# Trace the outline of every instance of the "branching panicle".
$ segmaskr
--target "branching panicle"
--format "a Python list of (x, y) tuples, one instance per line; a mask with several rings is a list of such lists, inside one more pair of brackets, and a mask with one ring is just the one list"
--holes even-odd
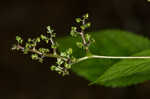
[[(49, 68), (53, 71), (55, 71), (64, 76), (64, 75), (68, 75), (69, 74), (69, 70), (71, 67), (72, 62), (76, 62), (74, 61), (75, 59), (72, 55), (72, 49), (70, 48), (65, 51), (66, 52), (61, 52), (59, 53), (57, 52), (58, 44), (55, 40), (56, 34), (53, 29), (49, 26), (47, 26), (47, 33), (43, 34), (42, 33), (39, 37), (35, 38), (31, 39), (33, 38), (29, 38), (28, 37), (27, 42), (23, 42), (23, 40), (20, 36), (16, 36), (17, 44), (13, 46), (12, 50), (19, 50), (23, 52), (25, 54), (30, 54), (31, 52), (31, 56), (32, 60), (37, 60), (42, 63), (44, 58), (44, 57), (55, 58), (57, 59), (56, 65), (53, 65)], [(38, 44), (42, 41), (43, 41), (47, 44), (51, 43), (50, 48), (41, 48), (40, 46), (40, 49)], [(50, 52), (50, 49), (54, 50), (52, 51), (54, 52)]]
[[(71, 29), (71, 33), (70, 31), (71, 36), (76, 37), (77, 37), (78, 34), (81, 38), (83, 40), (81, 42), (77, 42), (76, 45), (80, 48), (86, 49), (85, 50), (88, 54), (90, 51), (89, 52), (89, 47), (93, 40), (89, 34), (85, 34), (85, 30), (91, 26), (91, 23), (90, 22), (86, 22), (88, 19), (89, 15), (87, 14), (86, 14), (81, 17), (83, 18), (76, 18), (75, 20), (78, 24), (82, 24), (80, 25), (80, 29), (77, 29), (77, 27), (72, 27)], [(81, 31), (76, 31), (79, 30)]]

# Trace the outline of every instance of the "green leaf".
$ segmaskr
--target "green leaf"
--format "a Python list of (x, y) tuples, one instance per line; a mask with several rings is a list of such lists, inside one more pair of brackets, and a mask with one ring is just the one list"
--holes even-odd
[[(148, 39), (141, 36), (136, 35), (132, 33), (119, 30), (106, 30), (97, 32), (93, 33), (90, 33), (91, 37), (95, 39), (95, 43), (92, 43), (90, 47), (90, 51), (94, 54), (98, 55), (113, 56), (130, 56), (145, 50), (150, 49), (150, 42)], [(83, 77), (93, 82), (93, 81), (97, 81), (97, 84), (99, 84), (107, 86), (107, 85), (111, 86), (115, 86), (117, 87), (121, 86), (119, 80), (117, 80), (114, 78), (112, 79), (115, 79), (112, 83), (116, 84), (116, 85), (111, 84), (111, 81), (110, 80), (109, 84), (105, 84), (109, 82), (99, 83), (98, 81), (105, 72), (110, 68), (119, 62), (124, 61), (122, 60), (116, 59), (118, 60), (106, 59), (88, 59), (90, 60), (86, 60), (72, 66), (72, 70), (78, 75)], [(81, 41), (81, 39), (77, 38), (67, 37), (62, 38), (58, 39), (58, 41), (60, 45), (59, 50), (64, 50), (68, 48), (72, 48), (73, 50), (73, 56), (78, 57), (76, 58), (82, 57), (86, 55), (84, 50), (80, 49), (76, 47), (76, 42)], [(118, 79), (122, 79), (122, 82), (126, 83), (125, 85), (130, 85), (135, 83), (130, 80), (130, 78), (126, 77)], [(139, 74), (135, 74), (139, 76), (139, 78), (137, 81), (138, 84), (141, 80), (139, 79), (143, 77)], [(135, 64), (131, 62), (133, 61), (131, 59), (129, 64)], [(134, 75), (137, 79), (138, 77)], [(145, 73), (142, 75), (146, 75)], [(128, 84), (128, 82), (132, 82), (130, 83)], [(133, 77), (134, 76), (130, 77), (133, 78)], [(118, 82), (118, 86), (117, 83)]]
[[(105, 71), (105, 73), (98, 78), (95, 82), (96, 83), (108, 86), (118, 87), (125, 86), (138, 83), (141, 82), (143, 82), (145, 80), (150, 80), (150, 74), (149, 76), (150, 68), (150, 59), (127, 59), (123, 60), (115, 64)], [(150, 56), (150, 50), (145, 50), (145, 51), (138, 53), (132, 56)]]

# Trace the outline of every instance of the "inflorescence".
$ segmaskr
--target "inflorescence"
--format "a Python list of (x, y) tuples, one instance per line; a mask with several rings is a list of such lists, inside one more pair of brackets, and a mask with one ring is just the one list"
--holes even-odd
[[(41, 34), (39, 37), (33, 38), (27, 38), (29, 39), (25, 42), (20, 36), (16, 36), (16, 38), (17, 44), (14, 45), (12, 49), (15, 50), (20, 50), (25, 54), (31, 54), (31, 58), (34, 60), (37, 60), (42, 63), (44, 58), (45, 57), (54, 58), (58, 59), (57, 60), (56, 64), (51, 66), (50, 68), (52, 71), (56, 71), (59, 75), (60, 74), (64, 76), (69, 74), (69, 69), (71, 69), (72, 64), (73, 64), (79, 61), (72, 55), (72, 48), (67, 49), (65, 52), (59, 52), (57, 48), (58, 48), (59, 44), (55, 41), (56, 34), (52, 28), (51, 26), (47, 26), (47, 32), (45, 34)], [(94, 42), (94, 39), (91, 38), (91, 35), (87, 34), (85, 34), (85, 30), (91, 26), (91, 24), (90, 22), (86, 22), (88, 19), (89, 15), (88, 14), (84, 14), (82, 18), (77, 18), (75, 19), (76, 23), (80, 24), (80, 27), (78, 28), (74, 26), (71, 27), (71, 29), (70, 33), (72, 37), (78, 37), (80, 36), (82, 40), (81, 42), (76, 42), (76, 44), (79, 48), (84, 49), (88, 54), (89, 50), (89, 47), (92, 42)], [(47, 44), (50, 44), (50, 48), (43, 48), (39, 47), (39, 42), (40, 44), (42, 40), (43, 41)], [(52, 48), (52, 53), (51, 51)]]

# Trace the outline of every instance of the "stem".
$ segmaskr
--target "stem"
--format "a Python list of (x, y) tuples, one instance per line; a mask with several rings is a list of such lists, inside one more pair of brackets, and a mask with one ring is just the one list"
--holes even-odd
[[(97, 59), (95, 58), (100, 59), (150, 59), (150, 56), (105, 56), (93, 55), (89, 55), (91, 56), (86, 56), (78, 59), (77, 62), (76, 62), (72, 64), (78, 63), (85, 60), (90, 59), (95, 59), (93, 58)], [(29, 52), (35, 53), (42, 56), (46, 57), (55, 58), (60, 58), (64, 60), (65, 61), (69, 60), (68, 59), (58, 55), (50, 54), (51, 53), (47, 54), (44, 54), (35, 49), (29, 49)], [(20, 50), (24, 51), (24, 47), (20, 46), (22, 45), (17, 45), (17, 48), (22, 49)]]
[[(56, 54), (57, 55), (48, 53), (46, 54), (42, 53), (35, 49), (29, 49), (29, 52), (35, 53), (41, 56), (53, 58), (60, 58), (64, 60), (65, 61), (69, 60), (68, 59), (63, 57)], [(25, 48), (20, 45), (17, 45), (17, 48), (21, 49), (23, 52)]]
[[(58, 49), (54, 48), (53, 47), (53, 51), (54, 55), (58, 55), (57, 54), (56, 50)], [(56, 45), (55, 44), (52, 37), (51, 36), (50, 42), (51, 40), (52, 45)]]
[[(84, 46), (87, 53), (89, 53), (88, 45), (87, 44), (84, 33), (84, 30), (81, 30), (80, 35), (82, 39), (83, 43)], [(85, 24), (85, 20), (82, 20), (82, 24), (84, 25)]]
[[(35, 53), (39, 55), (40, 55), (44, 54), (38, 51), (34, 48), (33, 49), (29, 49), (29, 52)], [(25, 48), (20, 45), (17, 45), (17, 48), (21, 49), (23, 52)]]
[(85, 37), (83, 31), (81, 31), (80, 34), (83, 41), (83, 44), (86, 45), (86, 42)]
[(85, 46), (86, 53), (89, 53), (89, 51), (86, 40), (85, 39), (84, 32), (82, 31), (81, 30), (80, 35), (81, 37), (83, 42), (84, 48)]
[(86, 56), (78, 59), (77, 62), (77, 63), (85, 60), (94, 58), (105, 59), (150, 59), (150, 56), (100, 56), (96, 55), (92, 55), (90, 56)]

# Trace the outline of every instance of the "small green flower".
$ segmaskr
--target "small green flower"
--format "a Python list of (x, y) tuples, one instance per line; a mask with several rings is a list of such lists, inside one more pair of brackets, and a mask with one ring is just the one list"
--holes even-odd
[(61, 67), (60, 66), (56, 66), (55, 71), (61, 74), (63, 72)]
[(57, 58), (57, 62), (55, 62), (59, 65), (63, 64), (64, 61), (60, 58)]
[(43, 58), (39, 58), (39, 62), (42, 63), (43, 63)]
[(49, 26), (47, 26), (47, 30), (49, 30), (50, 32), (51, 28), (50, 26)]
[(77, 27), (73, 27), (75, 26), (71, 27), (70, 35), (73, 37), (77, 37), (78, 32), (77, 31)]
[(89, 22), (85, 24), (87, 25), (86, 26), (87, 28), (91, 26), (91, 23)]
[(56, 37), (56, 33), (54, 33), (52, 34), (51, 35), (52, 38)]
[(77, 47), (82, 48), (83, 48), (83, 44), (80, 42), (76, 42)]
[(81, 18), (77, 18), (75, 19), (77, 23), (80, 23), (82, 21)]
[(84, 15), (83, 16), (84, 19), (88, 19), (89, 15), (88, 13)]
[(74, 63), (78, 60), (76, 58), (72, 56), (71, 58), (71, 62)]
[(36, 43), (37, 41), (39, 44), (40, 40), (40, 37), (37, 37), (36, 39)]
[(76, 37), (77, 36), (75, 32), (73, 31), (71, 31), (70, 34), (72, 37)]
[(71, 55), (72, 53), (72, 48), (70, 48), (66, 51), (68, 55)]
[(11, 49), (14, 50), (19, 50), (19, 49), (16, 44), (14, 44)]
[(92, 38), (91, 41), (93, 43), (95, 43), (95, 39)]
[(31, 57), (33, 60), (38, 60), (39, 58), (37, 54), (32, 54)]
[(77, 27), (73, 26), (72, 25), (71, 30), (76, 31), (77, 29)]
[(85, 31), (86, 27), (85, 25), (81, 25), (80, 27), (83, 31), (84, 29)]
[(50, 50), (46, 48), (39, 48), (39, 51), (42, 53), (48, 53)]
[(66, 65), (64, 65), (66, 69), (70, 69), (71, 67), (71, 65), (66, 63), (64, 64)]
[(90, 27), (91, 25), (91, 23), (89, 22), (80, 26), (81, 29), (84, 30)]
[(24, 54), (28, 54), (29, 50), (29, 48), (24, 48)]
[(32, 46), (32, 44), (28, 43), (26, 43), (25, 46), (25, 48), (31, 48)]
[(91, 38), (91, 35), (87, 34), (85, 34), (85, 38), (88, 42)]
[(50, 26), (47, 26), (47, 33), (48, 33), (52, 34), (54, 30), (52, 30)]
[(19, 44), (22, 44), (23, 43), (23, 39), (19, 36), (16, 36), (16, 39)]
[(46, 40), (48, 38), (42, 34), (40, 35), (42, 36), (40, 36), (42, 40)]
[(28, 42), (31, 42), (33, 40), (30, 38), (28, 38)]
[(57, 66), (53, 65), (49, 68), (53, 71), (55, 71), (56, 67)]
[(67, 56), (66, 52), (62, 52), (61, 51), (60, 56), (65, 57)]
[(45, 41), (48, 45), (49, 41), (47, 38)]
[(51, 48), (57, 48), (57, 47), (54, 43), (53, 45), (52, 43)]

